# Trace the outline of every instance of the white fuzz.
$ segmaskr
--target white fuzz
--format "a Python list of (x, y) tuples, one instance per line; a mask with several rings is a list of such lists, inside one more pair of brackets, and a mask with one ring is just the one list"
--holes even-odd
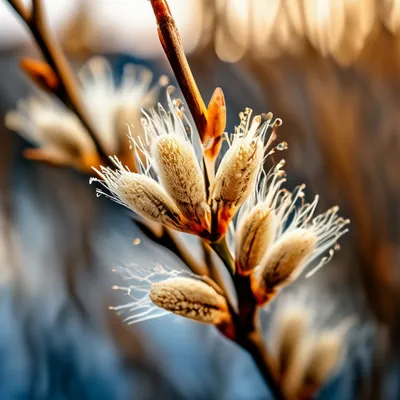
[(159, 180), (165, 190), (173, 200), (181, 212), (190, 223), (189, 232), (205, 236), (209, 234), (211, 220), (210, 213), (210, 208), (207, 202), (204, 178), (191, 136), (192, 129), (179, 100), (172, 100), (170, 95), (174, 87), (169, 87), (167, 92), (168, 106), (167, 111), (159, 104), (157, 110), (152, 110), (148, 113), (144, 112), (145, 117), (141, 119), (144, 131), (144, 138), (131, 138), (141, 173)]
[(267, 174), (262, 170), (257, 180), (259, 181), (252, 195), (246, 203), (241, 207), (237, 217), (236, 242), (236, 258), (238, 262), (239, 271), (243, 274), (249, 273), (260, 263), (270, 246), (274, 241), (280, 220), (277, 215), (279, 208), (278, 206), (279, 196), (287, 191), (281, 188), (282, 183), (286, 181), (285, 176), (285, 172), (281, 169), (284, 165), (286, 161), (282, 160)]
[(152, 179), (144, 175), (131, 172), (120, 163), (116, 158), (111, 158), (119, 169), (115, 171), (109, 168), (101, 167), (101, 171), (94, 169), (103, 180), (92, 178), (91, 181), (96, 181), (101, 183), (110, 190), (111, 195), (105, 194), (101, 189), (97, 189), (97, 195), (105, 195), (117, 202), (129, 208), (144, 218), (152, 221), (161, 223), (166, 226), (179, 230), (184, 230), (184, 226), (183, 217), (175, 204), (158, 183)]
[(163, 224), (168, 227), (174, 227), (176, 230), (181, 224), (181, 220), (180, 213), (173, 201), (169, 198), (158, 184), (154, 180), (142, 175), (134, 173), (122, 175), (118, 182), (118, 190), (121, 200), (127, 204), (132, 210), (143, 217)]
[(273, 210), (267, 207), (263, 204), (259, 204), (252, 208), (248, 214), (240, 223), (237, 230), (236, 259), (239, 270), (243, 273), (250, 273), (255, 267), (259, 265), (262, 259), (275, 237), (276, 227), (276, 218)]
[[(114, 154), (120, 151), (121, 141), (125, 140), (126, 123), (133, 123), (140, 128), (139, 117), (141, 107), (154, 101), (159, 88), (149, 89), (152, 76), (151, 72), (145, 68), (128, 65), (124, 68), (124, 73), (120, 84), (116, 86), (111, 67), (106, 59), (99, 57), (94, 57), (85, 64), (78, 74), (81, 86), (81, 95), (87, 109), (90, 118), (93, 122), (99, 135), (98, 139), (107, 154)], [(69, 110), (42, 92), (39, 96), (31, 97), (18, 103), (17, 110), (9, 112), (6, 117), (6, 125), (11, 129), (15, 130), (31, 142), (58, 154), (63, 158), (71, 158), (71, 149), (76, 153), (83, 154), (94, 151), (94, 146), (84, 127), (75, 115)]]
[(214, 288), (201, 281), (189, 278), (182, 277), (178, 277), (161, 282), (153, 284), (151, 288), (150, 295), (151, 300), (158, 306), (168, 311), (199, 322), (218, 325), (230, 321), (230, 315), (227, 303), (224, 297), (216, 292)]
[(187, 218), (208, 230), (210, 229), (210, 214), (209, 207), (206, 201), (204, 178), (192, 146), (188, 141), (176, 135), (163, 135), (156, 140), (153, 146), (153, 155), (159, 176), (160, 181), (167, 192), (175, 202), (180, 210)]
[[(134, 137), (129, 129), (131, 141), (141, 175), (131, 176), (128, 168), (124, 167), (115, 156), (110, 159), (119, 168), (115, 171), (110, 168), (101, 167), (101, 171), (95, 170), (103, 179), (101, 183), (112, 193), (110, 197), (149, 219), (163, 223), (167, 226), (190, 233), (204, 234), (209, 228), (210, 222), (210, 212), (205, 196), (204, 178), (187, 132), (191, 130), (189, 123), (184, 115), (180, 102), (171, 100), (170, 93), (174, 89), (170, 87), (167, 92), (168, 102), (168, 113), (159, 103), (157, 111), (153, 109), (142, 118), (142, 122), (144, 133), (143, 137)], [(132, 184), (133, 178), (137, 188), (133, 189)], [(98, 189), (98, 194), (106, 194)], [(131, 187), (127, 192), (126, 187)], [(181, 220), (186, 220), (184, 225)], [(162, 186), (157, 182), (158, 178)], [(144, 194), (145, 198), (141, 199)]]
[[(328, 251), (328, 256), (324, 257), (308, 272), (307, 277), (311, 276), (332, 258), (335, 250), (340, 249), (336, 242), (341, 236), (348, 232), (347, 226), (351, 221), (338, 216), (339, 206), (332, 207), (325, 212), (314, 217), (315, 211), (319, 199), (316, 195), (312, 203), (304, 203), (304, 191), (305, 185), (300, 185), (293, 194), (283, 190), (278, 191), (278, 198), (277, 202), (278, 206), (277, 212), (279, 220), (279, 224), (277, 232), (277, 239), (281, 238), (293, 231), (297, 229), (306, 229), (317, 237), (317, 245), (311, 257), (308, 261), (308, 265), (318, 258), (324, 252)], [(296, 204), (300, 201), (300, 205)]]
[[(217, 228), (217, 233), (221, 237), (226, 233), (229, 223), (239, 207), (247, 200), (254, 191), (258, 177), (261, 173), (263, 162), (268, 155), (273, 153), (275, 149), (268, 153), (265, 151), (276, 138), (275, 127), (280, 125), (281, 121), (276, 119), (271, 125), (272, 118), (272, 114), (267, 115), (267, 121), (262, 122), (262, 116), (256, 116), (251, 120), (252, 109), (246, 109), (245, 113), (241, 113), (241, 122), (240, 126), (236, 128), (232, 140), (227, 139), (230, 147), (224, 156), (218, 168), (217, 173), (211, 188), (211, 204), (213, 216), (218, 219)], [(266, 144), (264, 144), (265, 137), (270, 126), (274, 129)]]
[(162, 281), (181, 276), (192, 276), (194, 275), (186, 271), (170, 269), (160, 264), (149, 267), (145, 267), (135, 264), (131, 265), (126, 265), (113, 269), (114, 272), (120, 272), (122, 279), (130, 285), (113, 286), (113, 289), (124, 293), (131, 299), (128, 303), (113, 307), (109, 307), (109, 309), (115, 310), (120, 314), (128, 314), (124, 321), (130, 324), (136, 323), (168, 315), (170, 313), (164, 309), (157, 307), (151, 300), (149, 296), (150, 291), (153, 284)]
[[(142, 173), (147, 174), (157, 174), (156, 160), (154, 158), (155, 143), (160, 137), (167, 136), (173, 138), (178, 138), (186, 142), (192, 148), (191, 151), (194, 152), (195, 147), (193, 137), (193, 130), (179, 99), (174, 100), (170, 97), (174, 89), (171, 85), (167, 90), (167, 96), (168, 106), (167, 110), (159, 103), (156, 109), (151, 109), (149, 112), (143, 111), (144, 116), (141, 120), (144, 133), (143, 137), (135, 138), (131, 135), (131, 141), (138, 159), (142, 160), (139, 166)], [(197, 164), (202, 156), (201, 155), (197, 154)], [(192, 159), (192, 153), (188, 155)], [(200, 168), (200, 165), (195, 169)]]

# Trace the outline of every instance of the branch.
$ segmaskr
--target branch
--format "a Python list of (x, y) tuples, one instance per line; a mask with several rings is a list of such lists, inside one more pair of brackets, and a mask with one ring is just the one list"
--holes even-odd
[(258, 306), (251, 288), (251, 280), (249, 276), (243, 276), (236, 274), (233, 278), (238, 300), (238, 313), (234, 319), (235, 329), (236, 334), (233, 340), (250, 353), (266, 383), (276, 399), (283, 399), (284, 397), (281, 391), (278, 383), (276, 367), (274, 360), (269, 356), (268, 351), (260, 333), (258, 310)]
[(246, 335), (242, 340), (237, 342), (239, 344), (250, 354), (257, 366), (268, 387), (276, 400), (284, 400), (284, 396), (281, 391), (276, 379), (274, 375), (271, 371), (272, 360), (269, 358), (268, 353), (261, 336), (258, 330)]
[(24, 22), (28, 23), (31, 15), (30, 11), (25, 8), (25, 7), (20, 0), (8, 0), (8, 1), (10, 5), (24, 21)]
[(165, 53), (167, 57), (178, 82), (181, 90), (187, 103), (192, 116), (194, 120), (202, 142), (207, 126), (207, 109), (194, 78), (184, 52), (179, 33), (174, 20), (172, 16), (166, 0), (150, 0), (157, 21), (159, 38)]
[(97, 151), (102, 159), (107, 160), (108, 157), (98, 140), (98, 136), (86, 111), (85, 106), (81, 99), (79, 91), (79, 86), (73, 73), (61, 49), (51, 33), (46, 22), (42, 0), (32, 0), (32, 11), (25, 7), (20, 0), (7, 0), (10, 5), (18, 14), (31, 32), (46, 61), (58, 79), (59, 83), (58, 87), (53, 92), (79, 119), (93, 141)]
[(234, 327), (231, 331), (235, 332), (231, 339), (246, 350), (252, 357), (271, 392), (276, 400), (283, 400), (284, 397), (281, 391), (274, 372), (275, 370), (273, 360), (269, 357), (267, 349), (261, 337), (258, 320), (258, 307), (253, 293), (251, 289), (250, 277), (237, 275), (235, 269), (235, 262), (228, 247), (225, 236), (220, 242), (210, 244), (211, 246), (224, 263), (226, 267), (231, 274), (235, 287), (238, 301), (238, 314), (231, 307), (231, 312), (233, 316), (233, 323)]

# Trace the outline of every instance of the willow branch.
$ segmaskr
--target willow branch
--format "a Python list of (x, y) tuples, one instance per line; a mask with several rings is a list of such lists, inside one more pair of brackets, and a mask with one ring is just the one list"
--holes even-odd
[(194, 78), (184, 52), (180, 36), (174, 20), (171, 13), (166, 0), (150, 0), (157, 21), (159, 38), (162, 46), (171, 66), (188, 106), (195, 123), (202, 141), (207, 125), (207, 109)]
[(36, 42), (46, 61), (51, 68), (58, 79), (59, 83), (58, 87), (53, 92), (79, 119), (87, 131), (94, 143), (97, 151), (101, 158), (107, 160), (107, 155), (98, 140), (98, 136), (88, 115), (84, 104), (80, 96), (78, 83), (60, 47), (54, 37), (51, 33), (46, 22), (42, 0), (32, 0), (32, 11), (25, 7), (20, 0), (7, 0), (10, 5), (17, 13), (25, 23), (32, 34)]
[(8, 1), (10, 5), (20, 16), (24, 21), (24, 22), (28, 23), (29, 17), (30, 19), (30, 14), (29, 10), (27, 10), (20, 0), (8, 0)]
[(252, 357), (269, 388), (273, 394), (275, 399), (283, 399), (284, 397), (278, 384), (276, 366), (274, 361), (270, 356), (267, 348), (262, 338), (260, 331), (259, 315), (258, 311), (259, 309), (251, 287), (251, 281), (250, 276), (243, 276), (236, 273), (233, 279), (238, 300), (238, 314), (234, 317), (235, 330), (236, 334), (234, 340), (242, 347), (249, 352)]

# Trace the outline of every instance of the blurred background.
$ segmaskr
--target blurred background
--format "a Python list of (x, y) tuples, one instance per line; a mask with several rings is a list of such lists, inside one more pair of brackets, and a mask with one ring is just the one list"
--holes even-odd
[[(356, 314), (361, 327), (348, 338), (346, 357), (339, 370), (317, 397), (323, 399), (400, 399), (399, 359), (400, 331), (399, 209), (400, 189), (400, 0), (169, 0), (171, 10), (177, 22), (192, 69), (206, 103), (217, 85), (225, 91), (229, 133), (238, 122), (238, 113), (248, 106), (258, 113), (271, 111), (284, 122), (278, 135), (289, 143), (286, 159), (290, 187), (305, 181), (310, 195), (321, 194), (321, 210), (338, 203), (344, 216), (351, 219), (351, 233), (341, 240), (342, 248), (331, 262), (312, 279), (296, 282), (293, 292), (307, 292), (308, 306), (316, 308), (324, 323)], [(4, 126), (4, 116), (33, 88), (17, 67), (20, 56), (37, 56), (37, 50), (27, 30), (5, 0), (0, 2), (0, 317), (0, 399), (254, 399), (267, 399), (269, 394), (247, 354), (209, 327), (171, 316), (131, 326), (122, 323), (122, 319), (107, 307), (127, 301), (110, 289), (120, 280), (111, 270), (123, 262), (150, 265), (161, 261), (174, 268), (183, 264), (171, 253), (155, 247), (133, 224), (122, 207), (95, 196), (95, 187), (88, 185), (88, 177), (66, 168), (56, 169), (23, 159), (22, 150), (32, 145)], [(128, 61), (151, 68), (155, 82), (162, 73), (175, 80), (158, 41), (155, 20), (148, 0), (44, 1), (48, 20), (75, 69), (93, 55), (104, 55), (111, 63), (117, 80)], [(140, 236), (140, 245), (131, 243)]]

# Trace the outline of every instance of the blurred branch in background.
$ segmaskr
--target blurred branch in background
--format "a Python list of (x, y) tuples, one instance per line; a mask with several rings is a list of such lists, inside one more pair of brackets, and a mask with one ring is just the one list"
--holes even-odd
[[(53, 85), (46, 85), (48, 91), (56, 96), (69, 108), (75, 113), (82, 123), (95, 145), (97, 151), (101, 159), (106, 160), (108, 156), (98, 141), (98, 136), (93, 126), (93, 121), (90, 121), (85, 107), (80, 96), (76, 80), (63, 53), (54, 37), (49, 30), (41, 0), (32, 0), (32, 7), (28, 8), (19, 0), (9, 0), (9, 3), (20, 16), (31, 32), (45, 59), (48, 64), (49, 69), (44, 73), (48, 76), (54, 74), (56, 79), (53, 79)], [(29, 72), (35, 82), (38, 73), (42, 73), (43, 69), (36, 65), (28, 64), (24, 63), (22, 66), (26, 65), (24, 69)], [(45, 80), (44, 83), (49, 83), (49, 80)]]

